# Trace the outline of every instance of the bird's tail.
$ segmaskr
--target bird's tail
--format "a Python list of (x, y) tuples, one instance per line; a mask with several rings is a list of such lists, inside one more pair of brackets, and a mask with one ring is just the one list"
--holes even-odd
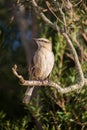
[(25, 93), (25, 95), (23, 99), (23, 103), (27, 105), (30, 101), (34, 88), (34, 86), (32, 87), (28, 87)]

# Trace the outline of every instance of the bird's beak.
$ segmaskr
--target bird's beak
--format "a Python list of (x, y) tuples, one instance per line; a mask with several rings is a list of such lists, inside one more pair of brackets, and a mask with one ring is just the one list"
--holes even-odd
[(34, 42), (38, 45), (37, 38), (33, 38)]

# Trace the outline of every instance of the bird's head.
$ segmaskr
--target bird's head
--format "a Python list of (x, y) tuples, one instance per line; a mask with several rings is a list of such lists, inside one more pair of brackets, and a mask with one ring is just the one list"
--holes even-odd
[(48, 39), (44, 38), (34, 38), (34, 39), (37, 44), (39, 48), (43, 47), (49, 50), (52, 50), (52, 45), (50, 41)]

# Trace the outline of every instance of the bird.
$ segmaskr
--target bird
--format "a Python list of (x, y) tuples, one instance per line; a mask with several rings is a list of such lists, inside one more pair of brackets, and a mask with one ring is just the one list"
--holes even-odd
[[(47, 79), (49, 76), (53, 68), (54, 64), (54, 54), (52, 50), (52, 43), (50, 42), (51, 41), (45, 38), (34, 38), (34, 40), (37, 45), (37, 49), (34, 54), (32, 60), (31, 64), (29, 68), (29, 73), (31, 81), (32, 80), (42, 80), (40, 81)], [(30, 101), (34, 88), (34, 86), (32, 87), (28, 87), (25, 93), (25, 95), (23, 99), (23, 103), (25, 103), (27, 105)]]

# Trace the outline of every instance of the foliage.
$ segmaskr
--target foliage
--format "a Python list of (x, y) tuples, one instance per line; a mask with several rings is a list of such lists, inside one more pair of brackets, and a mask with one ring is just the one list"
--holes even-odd
[[(17, 63), (19, 67), (21, 73), (27, 78), (27, 66), (25, 54), (24, 49), (21, 42), (20, 33), (18, 29), (17, 23), (16, 23), (12, 13), (14, 8), (9, 4), (16, 4), (17, 2), (16, 0), (12, 3), (10, 0), (6, 1), (0, 0), (0, 13), (1, 17), (0, 22), (0, 129), (3, 130), (38, 130), (38, 125), (44, 130), (75, 130), (80, 129), (78, 130), (83, 130), (87, 129), (87, 88), (85, 87), (81, 90), (65, 95), (60, 95), (55, 89), (51, 88), (47, 88), (45, 87), (38, 89), (37, 96), (33, 97), (31, 102), (27, 108), (22, 102), (22, 98), (24, 94), (26, 88), (22, 88), (18, 83), (12, 73), (11, 68), (13, 64)], [(52, 41), (53, 45), (53, 49), (55, 56), (55, 65), (52, 73), (50, 79), (56, 82), (60, 81), (63, 87), (68, 85), (73, 84), (79, 79), (76, 79), (77, 75), (78, 75), (76, 70), (72, 55), (70, 52), (69, 48), (63, 38), (60, 34), (56, 34), (56, 32), (43, 23), (40, 18), (37, 18), (40, 31), (40, 36), (47, 37)], [(63, 10), (65, 14), (69, 33), (69, 35), (77, 52), (84, 72), (86, 77), (87, 67), (87, 44), (86, 46), (87, 40), (87, 1), (85, 0), (81, 1), (78, 5), (78, 0), (72, 0), (70, 1), (73, 5), (72, 19), (71, 17), (71, 13), (64, 4)], [(56, 18), (53, 16), (51, 12), (48, 11), (44, 13), (52, 20), (50, 21), (57, 23), (62, 29), (62, 24), (57, 22)], [(48, 0), (57, 15), (59, 15), (60, 20), (62, 21), (62, 17), (52, 1), (52, 0)], [(31, 3), (29, 4), (26, 0), (19, 0), (26, 8), (26, 12), (30, 10)], [(48, 9), (45, 1), (41, 0), (39, 4), (44, 8)], [(63, 0), (57, 0), (58, 6), (61, 6)]]

